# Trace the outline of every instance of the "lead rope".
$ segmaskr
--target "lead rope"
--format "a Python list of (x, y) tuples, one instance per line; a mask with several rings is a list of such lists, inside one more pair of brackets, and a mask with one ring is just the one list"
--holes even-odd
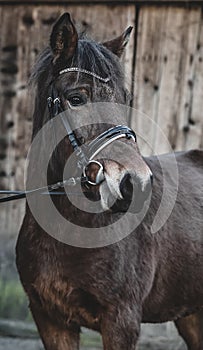
[(7, 202), (13, 200), (21, 199), (26, 197), (26, 195), (30, 195), (39, 193), (45, 195), (62, 195), (66, 194), (71, 195), (77, 195), (82, 196), (81, 193), (73, 192), (68, 192), (64, 191), (56, 192), (55, 190), (64, 188), (66, 186), (72, 186), (72, 187), (82, 182), (86, 181), (86, 179), (84, 180), (83, 178), (79, 177), (76, 178), (72, 177), (68, 179), (51, 185), (46, 186), (31, 190), (25, 191), (16, 191), (0, 190), (0, 194), (9, 194), (9, 196), (1, 198), (0, 199), (0, 203)]

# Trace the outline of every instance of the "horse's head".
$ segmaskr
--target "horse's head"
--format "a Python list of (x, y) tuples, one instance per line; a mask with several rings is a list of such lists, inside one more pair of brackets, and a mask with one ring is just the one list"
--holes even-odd
[[(62, 119), (68, 134), (73, 129), (72, 140), (67, 136), (58, 146), (58, 164), (51, 170), (55, 171), (63, 168), (68, 156), (73, 152), (75, 142), (80, 146), (88, 143), (112, 127), (119, 124), (126, 124), (127, 116), (118, 115), (119, 105), (130, 105), (129, 94), (124, 85), (124, 78), (119, 59), (127, 43), (132, 28), (130, 27), (120, 36), (113, 40), (100, 44), (83, 37), (79, 38), (77, 31), (68, 14), (63, 14), (53, 28), (50, 40), (50, 46), (41, 57), (34, 74), (38, 79), (38, 99), (44, 116), (47, 98), (50, 97), (49, 103), (52, 117), (60, 114), (61, 110), (74, 115), (74, 125), (70, 124)], [(150, 187), (152, 175), (150, 170), (140, 154), (136, 141), (136, 138), (132, 131), (126, 128), (121, 129), (118, 133), (118, 129), (111, 129), (97, 145), (102, 146), (100, 152), (94, 152), (94, 156), (83, 170), (89, 181), (88, 186), (85, 190), (88, 196), (94, 199), (100, 196), (102, 205), (105, 210), (111, 207), (117, 210), (126, 210), (134, 194), (138, 209), (142, 208)], [(107, 103), (114, 105), (117, 111), (116, 118), (112, 117), (112, 112), (108, 109), (109, 117), (103, 119), (101, 103), (104, 103), (104, 110)], [(43, 124), (44, 120), (37, 115), (34, 127), (34, 134)], [(95, 114), (95, 107), (91, 116), (88, 112), (95, 104), (99, 106)], [(84, 115), (89, 116), (89, 123), (84, 126)], [(102, 140), (105, 143), (105, 137), (107, 142), (103, 148)], [(113, 142), (108, 142), (112, 136)], [(114, 148), (114, 155), (110, 156)], [(92, 116), (96, 116), (96, 121)]]

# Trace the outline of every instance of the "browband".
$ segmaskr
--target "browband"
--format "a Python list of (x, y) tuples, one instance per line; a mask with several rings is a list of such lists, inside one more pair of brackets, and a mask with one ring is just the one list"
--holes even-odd
[(69, 67), (71, 68), (66, 68), (60, 71), (59, 74), (60, 75), (61, 75), (68, 72), (77, 72), (84, 73), (88, 75), (90, 75), (97, 79), (98, 79), (103, 82), (106, 83), (110, 81), (110, 78), (108, 77), (104, 78), (100, 76), (93, 72), (89, 71), (88, 70), (76, 67)]

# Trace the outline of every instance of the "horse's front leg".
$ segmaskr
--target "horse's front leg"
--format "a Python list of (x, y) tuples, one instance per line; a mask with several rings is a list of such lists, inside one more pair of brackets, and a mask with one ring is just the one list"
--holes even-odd
[(175, 323), (179, 333), (183, 338), (188, 346), (188, 350), (203, 350), (203, 310), (188, 316), (184, 318), (178, 319)]
[[(50, 320), (50, 319), (43, 310), (39, 308), (34, 305), (30, 304), (30, 308), (41, 338), (43, 343), (46, 350), (79, 350), (79, 342), (80, 328), (74, 324), (70, 327), (60, 327), (60, 324), (57, 323), (57, 321)], [(53, 317), (54, 320), (54, 314)]]
[(141, 313), (138, 314), (129, 309), (127, 309), (123, 312), (120, 310), (113, 315), (108, 314), (103, 317), (101, 327), (102, 338), (104, 350), (135, 350), (139, 335), (140, 331), (141, 317)]

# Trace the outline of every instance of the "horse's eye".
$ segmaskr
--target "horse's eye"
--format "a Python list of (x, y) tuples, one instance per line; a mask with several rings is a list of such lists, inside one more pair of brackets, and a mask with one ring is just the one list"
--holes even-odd
[(69, 96), (67, 99), (71, 106), (75, 107), (85, 104), (87, 101), (86, 96), (80, 95), (71, 95), (73, 96)]

